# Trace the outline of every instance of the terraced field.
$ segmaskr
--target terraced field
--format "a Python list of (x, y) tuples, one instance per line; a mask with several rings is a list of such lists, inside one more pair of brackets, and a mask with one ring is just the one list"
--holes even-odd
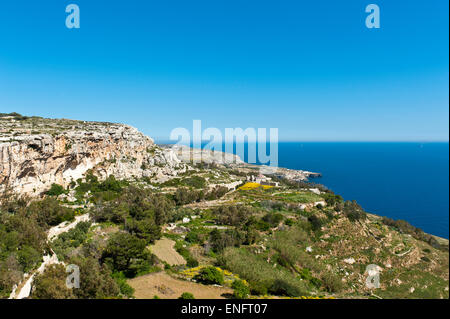
[(193, 294), (196, 299), (223, 299), (233, 293), (232, 289), (223, 287), (209, 286), (187, 281), (174, 278), (164, 272), (160, 272), (135, 278), (128, 281), (128, 284), (135, 289), (134, 296), (138, 299), (151, 299), (156, 296), (162, 299), (175, 299), (181, 296), (182, 293), (189, 292)]

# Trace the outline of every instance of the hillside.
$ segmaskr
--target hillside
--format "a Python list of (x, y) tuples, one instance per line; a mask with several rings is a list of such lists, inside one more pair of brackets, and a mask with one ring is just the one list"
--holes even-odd
[[(192, 150), (191, 156), (181, 156), (178, 149), (160, 146), (134, 128), (120, 124), (47, 119), (0, 114), (0, 189), (2, 193), (0, 211), (0, 298), (176, 298), (184, 292), (199, 298), (275, 298), (448, 298), (449, 272), (448, 240), (432, 237), (404, 221), (397, 221), (367, 213), (354, 201), (345, 200), (325, 187), (307, 180), (316, 173), (284, 169), (274, 170), (244, 163), (233, 155)], [(65, 284), (67, 264), (77, 265), (83, 278), (80, 288), (68, 289)], [(380, 274), (378, 288), (365, 284), (372, 266)], [(204, 158), (202, 163), (191, 163), (194, 157)]]
[(80, 178), (89, 170), (95, 170), (97, 174), (103, 178), (110, 175), (123, 179), (147, 177), (163, 178), (167, 176), (172, 176), (185, 169), (170, 149), (162, 150), (156, 146), (151, 138), (147, 137), (131, 126), (111, 123), (78, 121), (62, 119), (55, 120), (36, 117), (30, 117), (3, 115), (0, 119), (0, 192), (9, 187), (23, 194), (34, 195), (47, 191), (51, 184), (56, 183), (66, 187)]

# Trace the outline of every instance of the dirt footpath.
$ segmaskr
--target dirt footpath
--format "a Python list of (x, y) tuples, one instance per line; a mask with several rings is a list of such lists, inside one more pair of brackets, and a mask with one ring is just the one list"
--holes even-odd
[(173, 278), (164, 272), (160, 272), (142, 276), (129, 280), (127, 283), (135, 289), (135, 297), (138, 299), (152, 299), (155, 295), (162, 299), (176, 299), (181, 296), (182, 293), (189, 292), (193, 294), (196, 299), (224, 299), (223, 294), (232, 294), (232, 289), (207, 285), (205, 285)]

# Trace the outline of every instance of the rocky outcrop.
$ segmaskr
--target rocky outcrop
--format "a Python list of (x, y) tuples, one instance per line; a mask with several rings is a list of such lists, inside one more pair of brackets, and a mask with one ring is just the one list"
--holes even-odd
[(20, 194), (37, 195), (49, 189), (53, 183), (66, 186), (84, 176), (87, 171), (91, 170), (101, 178), (105, 178), (109, 175), (113, 175), (119, 179), (150, 177), (157, 179), (164, 179), (186, 169), (171, 149), (162, 149), (155, 145), (152, 139), (146, 136), (131, 126), (111, 123), (74, 121), (70, 120), (55, 120), (39, 118), (30, 118), (18, 120), (12, 117), (2, 117), (0, 121), (0, 192), (8, 188)]
[(245, 163), (239, 156), (234, 154), (206, 149), (189, 148), (188, 146), (176, 145), (165, 145), (163, 149), (172, 149), (176, 154), (179, 159), (183, 162), (193, 164), (197, 163), (218, 164), (224, 165), (235, 168), (243, 173), (250, 175), (255, 174), (255, 171), (265, 175), (272, 176), (296, 182), (303, 181), (307, 181), (311, 178), (321, 177), (321, 174), (313, 172), (301, 170), (296, 170), (279, 167), (275, 167), (263, 165), (258, 165)]
[(217, 164), (230, 165), (245, 164), (238, 155), (233, 154), (224, 152), (211, 150), (207, 149), (203, 149), (191, 148), (186, 146), (180, 145), (173, 145), (164, 147), (167, 149), (172, 149), (180, 160), (186, 163), (204, 163), (211, 164), (213, 163)]

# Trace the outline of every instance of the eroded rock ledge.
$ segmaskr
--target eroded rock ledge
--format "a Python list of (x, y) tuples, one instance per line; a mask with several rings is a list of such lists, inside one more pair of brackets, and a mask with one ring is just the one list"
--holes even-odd
[(89, 122), (60, 119), (47, 119), (36, 117), (27, 118), (14, 116), (2, 116), (0, 120), (0, 192), (9, 189), (21, 194), (37, 195), (49, 189), (53, 183), (66, 186), (80, 178), (91, 168), (101, 179), (112, 174), (118, 178), (123, 179), (150, 177), (157, 179), (167, 178), (185, 170), (185, 166), (170, 149), (162, 149), (155, 145), (154, 141), (140, 132), (135, 128), (127, 125), (99, 122)]

